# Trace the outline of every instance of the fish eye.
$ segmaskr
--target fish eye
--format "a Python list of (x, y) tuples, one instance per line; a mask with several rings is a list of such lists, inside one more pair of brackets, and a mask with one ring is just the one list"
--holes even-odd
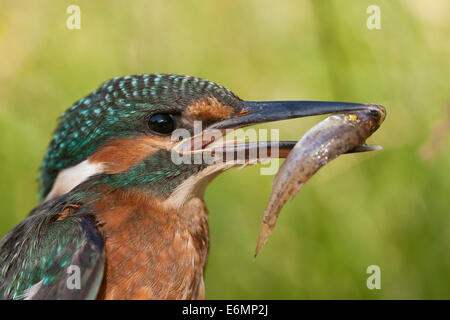
[(381, 114), (379, 110), (375, 109), (370, 109), (369, 112), (370, 116), (376, 119), (379, 119), (381, 116)]
[(176, 121), (175, 117), (171, 114), (167, 113), (159, 113), (151, 115), (148, 121), (148, 126), (150, 130), (158, 134), (163, 135), (167, 135), (172, 133), (176, 128)]

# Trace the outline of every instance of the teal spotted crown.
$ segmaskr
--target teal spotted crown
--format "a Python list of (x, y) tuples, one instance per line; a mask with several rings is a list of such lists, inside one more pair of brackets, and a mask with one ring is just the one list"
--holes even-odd
[(146, 74), (115, 78), (105, 82), (102, 86), (87, 96), (79, 100), (61, 116), (59, 123), (41, 166), (41, 172), (39, 180), (40, 188), (40, 197), (43, 198), (48, 194), (59, 171), (77, 164), (84, 160), (108, 140), (115, 137), (132, 137), (146, 131), (144, 119), (154, 112), (180, 112), (192, 101), (201, 97), (210, 96), (214, 97), (224, 104), (232, 106), (239, 104), (240, 99), (226, 88), (207, 80), (189, 76), (162, 74)]

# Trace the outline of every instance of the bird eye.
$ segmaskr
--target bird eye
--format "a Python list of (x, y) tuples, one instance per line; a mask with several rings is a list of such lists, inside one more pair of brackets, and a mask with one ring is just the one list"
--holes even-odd
[(148, 122), (148, 127), (153, 131), (156, 133), (166, 135), (172, 133), (175, 129), (176, 125), (176, 121), (174, 116), (170, 114), (166, 113), (159, 113), (151, 116)]

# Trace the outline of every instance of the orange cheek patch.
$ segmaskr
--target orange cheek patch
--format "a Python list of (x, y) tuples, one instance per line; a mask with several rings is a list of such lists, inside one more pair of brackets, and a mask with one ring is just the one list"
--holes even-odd
[(111, 174), (115, 174), (123, 172), (127, 170), (136, 164), (142, 162), (145, 158), (161, 149), (167, 150), (169, 147), (171, 137), (145, 137), (125, 138), (114, 139), (110, 141), (98, 151), (89, 157), (88, 161), (95, 163), (104, 163), (106, 173)]
[(194, 101), (189, 105), (185, 111), (186, 115), (193, 118), (197, 120), (202, 120), (222, 119), (229, 118), (232, 114), (234, 110), (233, 107), (224, 105), (215, 98), (210, 97)]

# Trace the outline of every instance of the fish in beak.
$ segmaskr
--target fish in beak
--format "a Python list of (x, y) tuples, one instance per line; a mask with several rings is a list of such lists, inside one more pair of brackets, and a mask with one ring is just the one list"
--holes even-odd
[[(317, 101), (243, 101), (244, 108), (235, 116), (215, 123), (205, 129), (202, 133), (204, 137), (210, 137), (208, 133), (219, 130), (223, 133), (226, 130), (231, 130), (262, 123), (285, 120), (318, 115), (340, 113), (346, 113), (354, 111), (368, 110), (379, 105), (373, 104), (365, 104), (341, 102)], [(234, 160), (239, 155), (244, 156), (245, 160), (265, 160), (261, 158), (286, 158), (298, 141), (268, 141), (237, 143), (234, 141), (226, 141), (219, 147), (207, 148), (213, 141), (208, 138), (203, 138), (208, 142), (202, 143), (202, 150), (211, 152), (217, 156), (221, 153), (220, 158), (226, 157), (230, 160), (234, 154)], [(380, 146), (370, 146), (363, 144), (348, 151), (347, 153), (364, 152), (378, 150)], [(255, 154), (258, 159), (251, 159), (255, 157)]]

